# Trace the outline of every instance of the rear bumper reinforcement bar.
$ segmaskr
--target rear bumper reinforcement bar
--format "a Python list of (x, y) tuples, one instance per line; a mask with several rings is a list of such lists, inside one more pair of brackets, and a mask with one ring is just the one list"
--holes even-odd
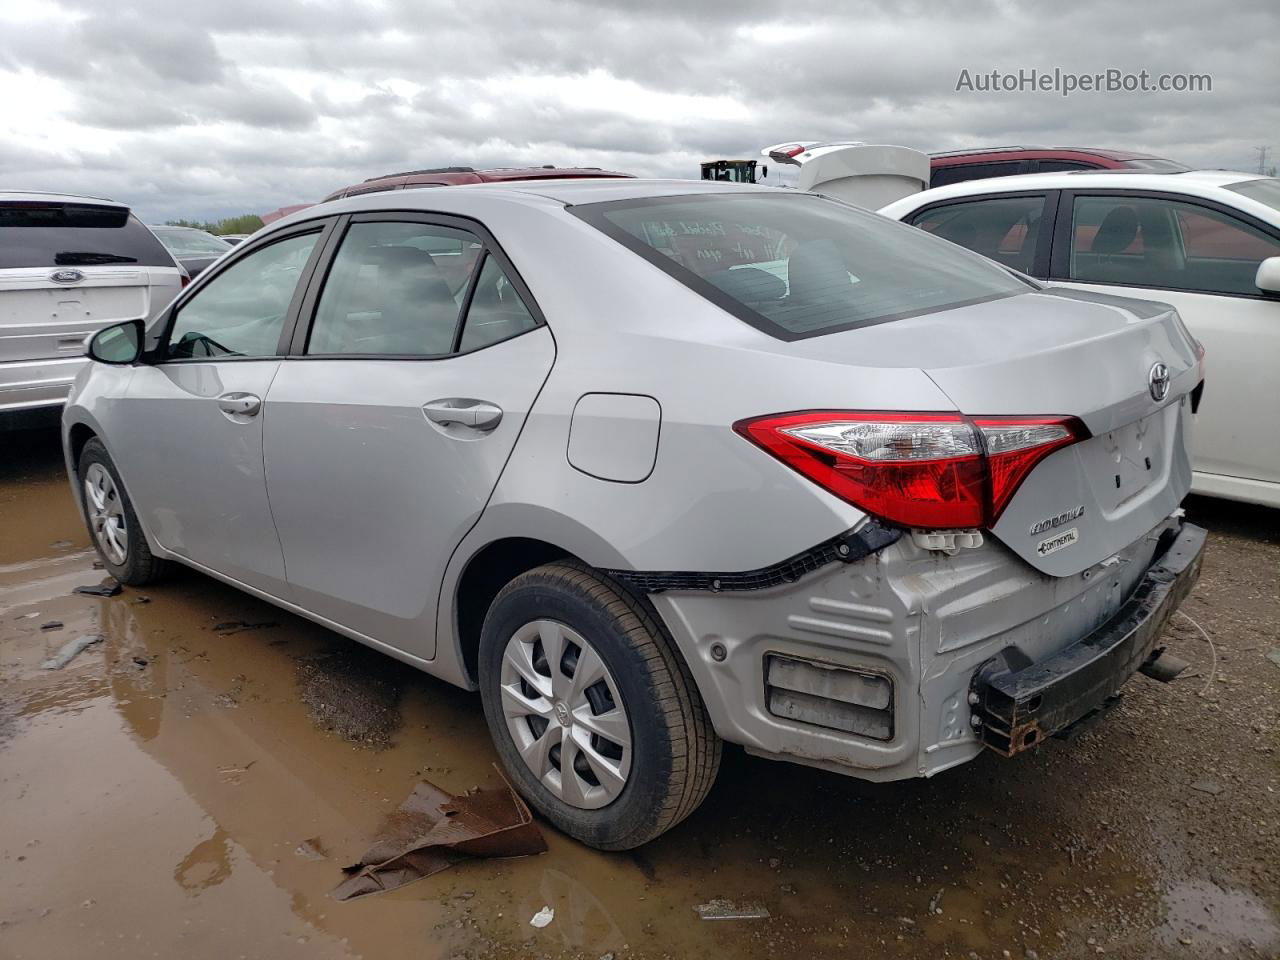
[(1109, 707), (1122, 686), (1151, 657), (1166, 623), (1199, 579), (1206, 530), (1184, 523), (1180, 529), (1166, 532), (1163, 548), (1131, 595), (1114, 616), (1091, 633), (1048, 659), (1030, 664), (1012, 647), (984, 664), (974, 673), (970, 695), (974, 717), (982, 723), (977, 732), (984, 744), (1005, 756), (1015, 755)]
[(848, 532), (770, 566), (748, 571), (715, 573), (705, 572), (605, 570), (608, 575), (638, 590), (651, 593), (669, 590), (719, 591), (739, 591), (756, 590), (794, 582), (804, 575), (836, 562), (851, 563), (862, 559), (899, 540), (904, 532), (872, 518), (855, 530)]

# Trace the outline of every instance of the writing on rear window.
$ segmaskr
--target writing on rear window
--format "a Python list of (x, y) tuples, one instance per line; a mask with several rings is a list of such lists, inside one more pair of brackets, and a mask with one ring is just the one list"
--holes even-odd
[(790, 340), (927, 313), (1029, 291), (1029, 285), (996, 265), (874, 214), (814, 196), (765, 192), (661, 198), (583, 205), (572, 211), (651, 261), (682, 282), (751, 325), (781, 339)]

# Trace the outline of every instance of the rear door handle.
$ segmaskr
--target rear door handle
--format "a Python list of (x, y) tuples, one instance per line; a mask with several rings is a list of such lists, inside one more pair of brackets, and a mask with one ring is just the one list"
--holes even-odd
[(218, 397), (217, 402), (219, 407), (222, 412), (231, 416), (246, 417), (256, 416), (260, 411), (262, 403), (261, 398), (253, 394), (241, 392), (233, 392)]
[(485, 401), (463, 398), (449, 398), (430, 402), (424, 405), (424, 412), (428, 419), (441, 426), (463, 426), (486, 432), (498, 427), (503, 415), (502, 409), (496, 405)]

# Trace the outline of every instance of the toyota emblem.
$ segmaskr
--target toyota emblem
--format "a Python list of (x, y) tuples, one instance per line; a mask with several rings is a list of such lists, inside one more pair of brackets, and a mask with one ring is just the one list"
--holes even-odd
[(1157, 402), (1163, 401), (1168, 395), (1171, 379), (1170, 373), (1167, 365), (1162, 362), (1156, 362), (1150, 369), (1148, 377), (1148, 386), (1151, 397)]

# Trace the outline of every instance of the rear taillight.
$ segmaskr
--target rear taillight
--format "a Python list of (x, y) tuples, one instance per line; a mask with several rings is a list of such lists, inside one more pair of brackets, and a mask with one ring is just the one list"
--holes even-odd
[(830, 492), (872, 514), (899, 525), (926, 529), (991, 527), (1033, 467), (1052, 452), (1088, 436), (1085, 426), (1073, 417), (972, 417), (950, 413), (859, 413), (836, 411), (814, 411), (753, 418), (735, 423), (734, 430)]

